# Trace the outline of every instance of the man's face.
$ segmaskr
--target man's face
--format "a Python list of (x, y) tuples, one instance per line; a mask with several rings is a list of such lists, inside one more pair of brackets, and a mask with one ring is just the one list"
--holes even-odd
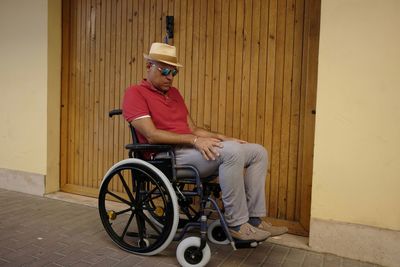
[[(172, 85), (173, 80), (174, 78), (173, 74), (175, 73), (176, 67), (174, 66), (159, 62), (153, 62), (149, 61), (147, 64), (147, 80), (152, 83), (153, 86), (163, 92), (167, 92)], [(164, 74), (168, 73), (167, 75)], [(169, 69), (169, 73), (168, 72)]]

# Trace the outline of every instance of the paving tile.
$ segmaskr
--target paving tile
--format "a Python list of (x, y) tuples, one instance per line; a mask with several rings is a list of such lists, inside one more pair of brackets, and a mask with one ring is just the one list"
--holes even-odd
[(240, 266), (241, 264), (245, 259), (242, 257), (235, 255), (232, 254), (219, 266), (223, 267)]
[(342, 258), (339, 257), (334, 255), (329, 254), (325, 254), (323, 260), (323, 266), (326, 267), (336, 267), (341, 266), (342, 262)]
[(115, 259), (106, 257), (107, 258), (105, 258), (101, 261), (91, 266), (100, 267), (106, 267), (113, 266), (119, 263), (119, 261)]
[(252, 250), (251, 254), (250, 254), (242, 264), (244, 266), (261, 266), (261, 265), (265, 260), (270, 253), (273, 247), (274, 246), (270, 243), (265, 243), (260, 246)]
[(49, 253), (45, 256), (40, 258), (33, 262), (29, 264), (29, 267), (39, 267), (46, 266), (55, 262), (66, 256), (55, 253)]
[(76, 263), (87, 257), (88, 257), (88, 253), (78, 249), (79, 250), (74, 250), (70, 253), (64, 257), (61, 258), (53, 262), (65, 266), (68, 266)]
[(3, 255), (8, 254), (14, 251), (15, 250), (8, 249), (10, 248), (0, 246), (0, 257)]
[(134, 255), (133, 254), (127, 257), (123, 260), (116, 264), (114, 267), (130, 267), (136, 265), (140, 263), (145, 259), (143, 258), (145, 257), (141, 256)]
[(291, 248), (288, 253), (286, 257), (286, 260), (301, 262), (301, 264), (304, 260), (306, 255), (306, 251), (301, 249)]
[(11, 264), (9, 262), (1, 258), (0, 259), (0, 266), (5, 266)]
[(344, 258), (342, 262), (342, 267), (360, 267), (360, 261)]
[(287, 247), (282, 246), (278, 245), (275, 245), (272, 249), (270, 253), (265, 261), (265, 263), (271, 264), (282, 264), (285, 258), (289, 251), (289, 248)]
[(216, 267), (221, 266), (221, 265), (224, 261), (224, 259), (218, 258), (216, 258), (212, 256), (208, 264), (207, 263), (207, 267)]
[(265, 262), (260, 266), (265, 267), (281, 267), (282, 265), (281, 263)]
[(113, 258), (119, 261), (123, 260), (130, 255), (129, 253), (122, 250), (117, 247), (103, 247), (97, 251), (97, 255), (103, 255), (107, 257), (108, 258)]
[(285, 267), (299, 267), (303, 266), (302, 263), (302, 261), (297, 261), (293, 260), (285, 259), (282, 265), (280, 266)]
[(360, 262), (360, 267), (373, 267), (377, 266), (377, 265), (370, 263), (364, 262)]
[(88, 267), (93, 265), (91, 264), (86, 262), (80, 261), (78, 262), (77, 262), (73, 264), (72, 264), (68, 266), (79, 267)]
[(307, 252), (304, 260), (303, 265), (305, 267), (318, 267), (322, 266), (323, 262), (323, 255), (321, 254), (309, 252)]

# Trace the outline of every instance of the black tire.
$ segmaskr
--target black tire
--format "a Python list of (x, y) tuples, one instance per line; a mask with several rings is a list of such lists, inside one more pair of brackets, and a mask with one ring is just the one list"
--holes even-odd
[(201, 243), (201, 238), (192, 236), (186, 238), (180, 242), (177, 248), (176, 252), (176, 256), (178, 261), (181, 266), (186, 267), (202, 267), (206, 265), (210, 261), (211, 257), (211, 252), (209, 247), (207, 243), (206, 244), (202, 251), (197, 251)]
[(207, 232), (207, 236), (210, 241), (215, 244), (224, 245), (229, 244), (229, 240), (221, 224), (220, 220), (214, 220), (208, 227)]
[(129, 252), (141, 255), (153, 255), (158, 253), (165, 249), (171, 242), (176, 232), (179, 218), (178, 213), (179, 207), (178, 207), (176, 195), (169, 181), (161, 171), (152, 165), (144, 161), (137, 159), (126, 159), (116, 164), (108, 171), (103, 180), (100, 188), (99, 199), (99, 214), (104, 227), (107, 233), (116, 244), (123, 249)]

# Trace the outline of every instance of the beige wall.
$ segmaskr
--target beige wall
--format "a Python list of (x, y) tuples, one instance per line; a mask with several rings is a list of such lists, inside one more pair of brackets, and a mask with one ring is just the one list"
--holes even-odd
[(316, 134), (311, 217), (320, 219), (359, 224), (395, 230), (400, 230), (400, 30), (400, 0), (322, 0), (320, 47), (319, 57)]
[[(59, 143), (59, 108), (60, 76), (61, 22), (61, 1), (35, 0), (0, 0), (0, 89), (1, 93), (0, 102), (0, 169), (24, 171), (29, 174), (41, 174), (37, 177), (46, 177), (46, 183), (58, 179)], [(58, 187), (54, 184), (50, 183), (51, 191)]]

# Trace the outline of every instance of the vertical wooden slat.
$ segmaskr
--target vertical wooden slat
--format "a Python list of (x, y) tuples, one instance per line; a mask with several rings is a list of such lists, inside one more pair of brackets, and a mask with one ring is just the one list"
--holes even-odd
[(138, 33), (139, 29), (138, 28), (138, 20), (139, 22), (138, 14), (139, 10), (138, 1), (134, 1), (132, 5), (132, 11), (133, 15), (132, 19), (132, 23), (131, 50), (131, 71), (130, 84), (134, 84), (138, 82), (137, 76), (138, 62), (138, 58), (143, 56), (139, 54), (138, 49), (138, 38), (139, 40)]
[(101, 120), (103, 116), (100, 111), (102, 106), (100, 101), (101, 93), (101, 87), (100, 89), (101, 79), (102, 75), (100, 74), (101, 54), (100, 55), (101, 47), (101, 28), (102, 6), (100, 0), (96, 0), (93, 4), (95, 9), (95, 34), (94, 38), (95, 46), (95, 51), (92, 51), (95, 53), (94, 68), (94, 93), (93, 97), (94, 101), (94, 107), (93, 118), (94, 122), (93, 155), (93, 172), (92, 177), (93, 183), (93, 187), (99, 187), (99, 181), (98, 177), (102, 175), (102, 174), (99, 170), (98, 166), (100, 166), (100, 160), (99, 160), (101, 156), (99, 152), (100, 144)]
[(294, 4), (293, 0), (287, 0), (285, 27), (286, 31), (285, 30), (284, 64), (283, 85), (282, 90), (281, 133), (280, 154), (279, 163), (280, 161), (279, 172), (279, 181), (278, 218), (284, 219), (286, 215), (287, 201), (288, 170), (290, 131), (290, 121), (292, 98), (292, 84), (293, 62), (293, 44)]
[(83, 186), (88, 186), (89, 181), (88, 176), (89, 172), (89, 168), (84, 168), (89, 162), (89, 130), (90, 124), (89, 120), (90, 112), (90, 85), (89, 87), (90, 79), (90, 15), (90, 1), (84, 1), (83, 3), (85, 6), (85, 11), (83, 14), (83, 25), (82, 25), (84, 29), (83, 33), (84, 45), (82, 57), (84, 63), (82, 71), (83, 75), (83, 79), (81, 79), (81, 91), (83, 92), (83, 96), (81, 114), (80, 114), (82, 118), (81, 122), (82, 138), (81, 142), (83, 148), (82, 153), (82, 161), (80, 165), (81, 169), (81, 175), (83, 182)]
[(305, 91), (304, 138), (303, 163), (302, 174), (301, 176), (303, 180), (301, 201), (302, 207), (301, 211), (300, 222), (304, 227), (305, 229), (309, 229), (310, 217), (311, 182), (313, 163), (313, 152), (314, 140), (316, 97), (318, 57), (320, 16), (321, 2), (317, 0), (308, 0), (305, 2), (309, 5), (305, 17), (309, 17), (308, 26), (309, 34), (303, 36), (309, 39), (306, 49), (309, 58), (305, 70), (307, 74), (306, 78)]
[[(89, 35), (88, 37), (90, 41), (88, 47), (89, 51), (88, 74), (88, 78), (89, 76), (87, 87), (88, 85), (88, 106), (87, 111), (88, 115), (87, 117), (89, 126), (87, 130), (87, 141), (88, 143), (87, 160), (86, 166), (91, 166), (95, 166), (96, 162), (96, 157), (93, 150), (94, 150), (95, 141), (97, 137), (97, 133), (95, 130), (95, 124), (97, 120), (95, 122), (95, 100), (96, 96), (95, 89), (95, 69), (96, 47), (96, 5), (96, 0), (91, 0), (88, 4), (88, 13), (89, 17), (87, 19)], [(87, 182), (88, 186), (93, 187), (96, 183), (97, 177), (94, 176), (94, 167), (89, 167), (87, 173)]]
[[(115, 103), (115, 108), (121, 107), (122, 101), (124, 94), (125, 89), (128, 85), (127, 82), (128, 78), (127, 77), (127, 73), (130, 73), (130, 68), (129, 61), (126, 60), (129, 59), (127, 50), (129, 49), (128, 44), (130, 45), (130, 35), (127, 30), (129, 24), (128, 9), (128, 5), (127, 0), (122, 0), (121, 5), (121, 13), (122, 11), (121, 18), (121, 49), (120, 53), (121, 61), (120, 81), (118, 89), (119, 93), (118, 103)], [(118, 132), (119, 130), (118, 144), (124, 144), (125, 138), (125, 133), (127, 128), (122, 117), (118, 115)], [(118, 156), (118, 160), (121, 160), (125, 158), (125, 151), (124, 146), (119, 145), (117, 148), (119, 151)]]
[(161, 41), (156, 39), (156, 0), (152, 0), (147, 2), (150, 2), (150, 6), (149, 21), (149, 41), (148, 43), (150, 44), (156, 41)]
[(189, 0), (186, 9), (181, 8), (181, 13), (183, 10), (183, 17), (186, 17), (186, 35), (183, 41), (186, 48), (180, 52), (180, 55), (185, 53), (185, 68), (184, 66), (185, 71), (184, 82), (183, 84), (185, 92), (185, 103), (187, 103), (188, 109), (191, 110), (191, 99), (192, 77), (192, 68), (194, 67), (193, 62), (193, 23), (193, 1)]
[(268, 36), (267, 64), (266, 83), (266, 107), (265, 111), (264, 140), (264, 146), (267, 147), (269, 154), (269, 175), (267, 175), (266, 186), (268, 213), (269, 216), (273, 216), (271, 210), (273, 202), (272, 198), (273, 198), (272, 176), (271, 172), (272, 166), (272, 147), (273, 125), (274, 96), (275, 88), (275, 70), (276, 48), (277, 14), (277, 0), (270, 0), (269, 5)]
[(299, 134), (300, 112), (301, 82), (301, 76), (302, 70), (301, 66), (303, 46), (302, 46), (304, 5), (304, 0), (296, 0), (295, 9), (295, 26), (293, 60), (293, 84), (292, 97), (293, 101), (291, 107), (290, 144), (289, 159), (288, 182), (288, 186), (287, 190), (288, 200), (287, 212), (286, 218), (289, 220), (295, 220), (295, 209), (301, 207), (297, 204), (300, 191), (297, 185), (297, 180), (302, 180), (297, 178), (299, 148)]
[[(144, 23), (143, 26), (143, 52), (147, 52), (149, 51), (150, 43), (150, 7), (151, 1), (145, 0), (147, 1), (144, 1), (144, 8), (143, 15), (142, 13)], [(145, 77), (142, 74), (141, 78)]]
[(236, 45), (235, 47), (236, 33), (236, 4), (237, 6), (236, 0), (230, 0), (229, 5), (229, 19), (228, 28), (229, 26), (228, 33), (228, 46), (227, 51), (228, 49), (227, 57), (228, 55), (227, 66), (226, 103), (225, 126), (225, 133), (229, 136), (233, 136), (233, 122), (236, 117), (234, 113), (234, 104), (233, 106), (234, 98), (234, 91), (235, 61), (235, 51)]
[(198, 87), (197, 100), (198, 98), (197, 113), (196, 124), (200, 127), (204, 127), (204, 121), (205, 99), (205, 75), (206, 53), (206, 31), (205, 22), (208, 21), (207, 12), (207, 8), (208, 4), (207, 1), (201, 1), (200, 12), (200, 19), (201, 23), (199, 35), (199, 51), (198, 78)]
[(156, 13), (155, 20), (156, 18), (155, 25), (155, 41), (160, 42), (162, 42), (164, 36), (163, 36), (165, 32), (165, 24), (163, 18), (164, 20), (165, 15), (163, 15), (163, 1), (161, 0), (157, 0), (159, 1), (155, 1), (155, 7), (156, 11), (154, 12)]
[(217, 131), (218, 125), (218, 113), (219, 93), (220, 65), (221, 55), (220, 57), (221, 51), (220, 47), (221, 37), (221, 0), (214, 0), (214, 14), (213, 37), (213, 42), (212, 51), (210, 51), (212, 60), (212, 74), (211, 91), (210, 93), (211, 101), (205, 104), (211, 106), (209, 123), (211, 131)]
[[(177, 47), (177, 51), (180, 62), (185, 66), (185, 54), (186, 46), (185, 42), (186, 28), (186, 16), (181, 16), (186, 10), (186, 0), (175, 1), (174, 10), (174, 24), (175, 22), (174, 31), (174, 45)], [(185, 94), (184, 79), (185, 75), (186, 67), (180, 69), (180, 74), (174, 78), (174, 86), (178, 88), (184, 99), (185, 98)]]
[(203, 127), (211, 131), (211, 117), (212, 109), (211, 111), (212, 96), (213, 74), (213, 41), (215, 36), (213, 35), (214, 29), (214, 0), (209, 0), (207, 4), (207, 23), (206, 28), (207, 26), (206, 41), (206, 56), (205, 75), (205, 79), (204, 102), (204, 116)]
[(222, 1), (221, 10), (221, 29), (220, 33), (221, 37), (220, 48), (220, 70), (218, 76), (219, 78), (218, 91), (216, 91), (218, 94), (218, 103), (217, 101), (218, 118), (216, 121), (217, 126), (215, 130), (218, 132), (225, 132), (225, 128), (226, 120), (225, 121), (226, 112), (227, 80), (228, 56), (228, 52), (229, 20), (229, 1)]
[(85, 33), (86, 26), (85, 28), (86, 1), (81, 1), (80, 23), (80, 27), (79, 38), (80, 42), (79, 53), (78, 60), (79, 58), (79, 72), (78, 87), (79, 91), (78, 102), (78, 111), (76, 114), (78, 122), (79, 121), (77, 130), (78, 140), (78, 148), (77, 146), (78, 160), (77, 165), (78, 167), (77, 172), (78, 184), (83, 186), (84, 182), (84, 178), (83, 174), (84, 170), (84, 119), (85, 111), (84, 113), (85, 105), (85, 77), (84, 73), (85, 67), (85, 52), (86, 42)]
[[(110, 96), (109, 92), (110, 88), (110, 81), (112, 81), (111, 74), (112, 71), (111, 66), (111, 48), (112, 40), (111, 36), (112, 22), (112, 14), (111, 1), (106, 1), (106, 20), (105, 24), (106, 30), (105, 38), (106, 38), (104, 47), (105, 53), (105, 57), (104, 66), (105, 70), (104, 74), (105, 78), (104, 83), (104, 116), (110, 109)], [(103, 162), (104, 166), (110, 166), (109, 161), (110, 163), (109, 156), (109, 141), (112, 137), (109, 130), (111, 124), (110, 120), (104, 120), (103, 131), (104, 135), (103, 141), (104, 153)]]
[[(68, 165), (67, 176), (65, 179), (67, 183), (73, 183), (75, 180), (75, 137), (75, 104), (76, 100), (75, 93), (76, 89), (77, 63), (76, 64), (77, 56), (77, 31), (78, 26), (77, 9), (70, 7), (71, 13), (71, 52), (70, 67), (71, 71), (69, 75), (70, 83), (68, 94), (68, 118), (64, 118), (68, 120), (68, 135), (67, 139), (68, 145), (68, 158), (67, 163)], [(73, 7), (77, 7), (77, 1), (72, 2)]]
[(268, 144), (264, 138), (267, 129), (264, 128), (266, 119), (266, 106), (271, 104), (266, 101), (267, 89), (266, 83), (267, 71), (268, 46), (269, 20), (269, 1), (261, 1), (260, 12), (260, 25), (264, 25), (259, 28), (260, 34), (259, 32), (260, 45), (259, 60), (257, 68), (255, 71), (258, 71), (258, 88), (257, 103), (256, 107), (257, 111), (256, 118), (256, 134), (255, 139), (256, 143), (262, 144), (269, 150)]
[(138, 24), (137, 29), (138, 27), (137, 36), (137, 52), (136, 77), (136, 81), (139, 82), (144, 77), (143, 74), (143, 68), (144, 62), (143, 57), (143, 53), (147, 53), (149, 52), (144, 50), (144, 2), (145, 1), (142, 0), (138, 1), (138, 10), (137, 14), (138, 18)]
[[(106, 47), (106, 24), (107, 10), (107, 6), (105, 2), (100, 2), (101, 9), (100, 22), (100, 34), (99, 38), (100, 42), (99, 55), (99, 73), (98, 77), (99, 81), (99, 118), (98, 116), (99, 125), (98, 130), (99, 134), (98, 147), (97, 151), (98, 155), (98, 173), (100, 178), (104, 172), (106, 168), (104, 163), (105, 161), (104, 138), (105, 133), (104, 128), (106, 116), (105, 115), (107, 111), (105, 109), (105, 94), (106, 86), (105, 88), (106, 74), (105, 69)], [(98, 186), (100, 182), (98, 179)]]
[(62, 81), (61, 98), (61, 117), (63, 121), (61, 125), (60, 141), (60, 183), (61, 189), (68, 181), (68, 170), (70, 159), (72, 153), (69, 153), (69, 146), (68, 133), (71, 126), (68, 122), (70, 121), (69, 115), (71, 111), (69, 103), (69, 88), (72, 87), (70, 73), (72, 73), (71, 67), (72, 55), (72, 49), (71, 44), (73, 44), (71, 33), (74, 30), (73, 25), (74, 21), (72, 17), (71, 6), (70, 1), (62, 1), (62, 36), (63, 40), (62, 47), (62, 70), (61, 77)]
[(235, 108), (235, 117), (233, 123), (233, 137), (239, 138), (241, 137), (240, 133), (241, 125), (241, 111), (242, 79), (242, 66), (243, 61), (242, 57), (243, 49), (243, 27), (244, 19), (243, 21), (244, 15), (244, 0), (237, 0), (236, 26), (235, 51), (235, 61), (234, 66), (235, 64), (234, 85), (234, 96), (233, 105)]
[[(127, 87), (132, 84), (131, 76), (134, 60), (133, 61), (134, 56), (132, 52), (133, 48), (132, 47), (132, 35), (133, 29), (136, 25), (134, 27), (133, 20), (134, 14), (133, 5), (132, 1), (127, 0), (125, 5), (127, 10), (126, 41), (125, 70), (125, 78), (124, 83), (121, 90), (122, 97)], [(124, 128), (123, 140), (123, 144), (128, 144), (130, 141), (130, 136), (129, 131), (126, 126), (125, 123), (121, 123)], [(123, 155), (127, 156), (127, 151), (124, 149)]]
[(276, 50), (275, 73), (275, 89), (273, 103), (274, 101), (273, 120), (273, 136), (271, 152), (271, 189), (270, 196), (270, 216), (277, 217), (278, 213), (279, 187), (280, 153), (281, 134), (282, 112), (282, 92), (284, 73), (284, 54), (285, 28), (286, 2), (282, 1), (278, 1), (277, 18), (277, 36)]
[(241, 89), (241, 93), (240, 104), (241, 108), (240, 117), (241, 122), (240, 127), (240, 138), (244, 140), (248, 140), (248, 135), (249, 127), (248, 123), (249, 119), (249, 94), (250, 82), (251, 60), (251, 46), (252, 42), (251, 37), (252, 27), (251, 29), (252, 17), (252, 6), (253, 0), (247, 0), (244, 4), (244, 17), (243, 40), (243, 60)]
[(199, 68), (200, 40), (200, 16), (201, 10), (200, 5), (200, 1), (194, 1), (193, 12), (192, 10), (193, 18), (193, 35), (192, 40), (193, 44), (192, 49), (192, 62), (193, 66), (191, 75), (192, 79), (191, 87), (190, 108), (190, 113), (193, 120), (197, 123), (198, 109), (199, 96), (198, 95)]
[(261, 17), (260, 0), (253, 0), (252, 11), (251, 37), (251, 41), (249, 46), (251, 47), (250, 62), (250, 74), (249, 79), (250, 81), (248, 89), (249, 94), (248, 123), (248, 136), (247, 140), (254, 143), (256, 140), (256, 133), (255, 129), (257, 128), (257, 106), (261, 106), (264, 104), (258, 102), (258, 92), (264, 90), (258, 87), (258, 74), (260, 55), (259, 57), (260, 49), (260, 15)]

